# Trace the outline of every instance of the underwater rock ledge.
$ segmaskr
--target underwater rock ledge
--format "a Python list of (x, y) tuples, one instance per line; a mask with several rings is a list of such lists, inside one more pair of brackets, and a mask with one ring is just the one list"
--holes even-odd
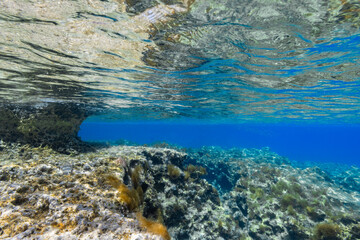
[[(197, 151), (188, 151), (138, 146), (118, 146), (99, 148), (92, 152), (81, 153), (75, 156), (58, 153), (49, 148), (34, 148), (27, 145), (1, 143), (0, 158), (0, 239), (130, 239), (217, 240), (260, 239), (271, 240), (310, 239), (314, 240), (327, 239), (360, 239), (360, 223), (359, 205), (360, 193), (337, 183), (325, 172), (317, 167), (302, 169), (291, 167), (284, 158), (266, 149), (240, 149), (224, 150), (217, 148), (203, 148)], [(359, 169), (353, 168), (351, 174), (359, 176)], [(218, 181), (226, 177), (229, 181)]]
[(79, 104), (76, 104), (55, 102), (53, 103), (44, 103), (35, 105), (25, 104), (3, 104), (0, 108), (0, 140), (11, 143), (11, 142), (15, 142), (23, 144), (29, 144), (35, 147), (42, 146), (48, 146), (59, 152), (68, 153), (75, 151), (80, 151), (86, 149), (88, 145), (81, 141), (77, 135), (81, 124), (88, 114)]

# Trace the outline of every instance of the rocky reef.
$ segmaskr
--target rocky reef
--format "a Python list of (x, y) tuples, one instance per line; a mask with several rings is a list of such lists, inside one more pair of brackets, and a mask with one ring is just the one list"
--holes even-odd
[[(75, 155), (61, 154), (46, 147), (34, 148), (28, 145), (6, 144), (2, 142), (0, 156), (0, 239), (182, 239), (341, 239), (359, 239), (360, 229), (359, 220), (360, 193), (354, 186), (360, 182), (354, 176), (359, 176), (359, 169), (355, 168), (336, 174), (337, 178), (319, 167), (303, 168), (294, 168), (288, 160), (266, 149), (240, 149), (224, 150), (217, 148), (205, 148), (194, 150), (146, 147), (142, 146), (122, 146), (102, 147), (90, 152)], [(339, 184), (350, 177), (354, 180), (352, 184)]]
[(80, 141), (80, 139), (77, 135), (81, 124), (87, 115), (86, 111), (80, 107), (80, 104), (58, 103), (44, 103), (42, 104), (25, 105), (13, 104), (4, 104), (0, 106), (0, 139), (6, 142), (17, 142), (23, 144), (29, 144), (36, 147), (41, 146), (48, 146), (60, 152), (64, 152), (69, 153), (86, 149), (86, 144)]
[[(204, 178), (222, 191), (222, 204), (227, 207), (229, 214), (234, 217), (245, 232), (239, 235), (246, 239), (357, 239), (357, 231), (360, 219), (360, 192), (356, 190), (360, 182), (358, 178), (354, 179), (354, 176), (359, 174), (359, 169), (355, 167), (345, 167), (340, 171), (327, 171), (326, 166), (317, 167), (315, 163), (312, 167), (302, 168), (294, 167), (291, 161), (272, 152), (268, 148), (260, 149), (232, 149), (227, 151), (217, 148), (210, 147), (191, 152), (188, 159), (194, 164), (199, 164), (204, 166), (209, 174)], [(352, 179), (352, 183), (346, 186), (343, 182)], [(237, 239), (230, 237), (224, 239)], [(232, 232), (229, 236), (234, 236)]]

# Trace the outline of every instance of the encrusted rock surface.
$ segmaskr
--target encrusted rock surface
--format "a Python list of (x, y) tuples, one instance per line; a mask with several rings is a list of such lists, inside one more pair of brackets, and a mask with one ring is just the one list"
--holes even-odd
[[(315, 165), (307, 168), (297, 168), (287, 159), (272, 152), (268, 148), (258, 149), (233, 149), (225, 151), (219, 148), (205, 147), (196, 151), (189, 152), (188, 162), (205, 166), (209, 173), (205, 178), (222, 192), (222, 206), (235, 220), (242, 229), (242, 237), (253, 239), (358, 239), (355, 233), (359, 227), (360, 219), (360, 192), (356, 189), (358, 185), (358, 177), (360, 173), (360, 169), (356, 167), (342, 166), (338, 172), (336, 168), (326, 171), (326, 163), (320, 168)], [(323, 223), (329, 224), (330, 228), (339, 228), (338, 232), (327, 238), (319, 236), (318, 232)], [(233, 234), (224, 239), (236, 239)]]
[[(72, 156), (59, 154), (47, 148), (34, 148), (11, 145), (3, 147), (1, 154), (0, 189), (2, 193), (0, 201), (1, 209), (0, 218), (1, 238), (20, 238), (24, 237), (40, 239), (95, 239), (159, 239), (160, 237), (146, 232), (138, 223), (136, 213), (140, 212), (149, 219), (160, 221), (166, 225), (173, 239), (200, 239), (204, 236), (210, 236), (212, 228), (207, 228), (206, 221), (211, 225), (212, 220), (222, 217), (219, 195), (214, 188), (194, 172), (185, 179), (183, 161), (187, 155), (168, 149), (159, 149), (140, 147), (116, 147), (101, 149), (96, 152)], [(127, 206), (117, 198), (118, 191), (107, 182), (108, 175), (117, 177), (131, 189), (137, 184), (141, 187), (143, 194), (138, 207), (130, 211)], [(169, 165), (178, 170), (177, 174), (169, 174)]]
[[(187, 152), (166, 148), (158, 148), (138, 146), (123, 146), (103, 147), (91, 152), (74, 155), (60, 154), (48, 148), (34, 148), (26, 145), (6, 144), (2, 142), (0, 156), (0, 239), (169, 239), (163, 231), (153, 231), (141, 224), (142, 215), (147, 219), (166, 227), (171, 239), (217, 239), (358, 239), (360, 226), (359, 204), (360, 194), (352, 187), (340, 183), (359, 172), (356, 167), (337, 175), (337, 180), (330, 174), (318, 167), (301, 169), (293, 167), (288, 160), (266, 149), (235, 149), (226, 151), (215, 148), (204, 148)], [(333, 236), (325, 235), (332, 231)]]
[(77, 135), (81, 124), (88, 114), (85, 110), (85, 108), (77, 104), (55, 102), (53, 103), (45, 103), (32, 105), (30, 104), (0, 104), (0, 139), (7, 142), (17, 142), (23, 144), (30, 144), (33, 146), (37, 146), (46, 145), (60, 152), (71, 152), (85, 149), (86, 144), (80, 141), (80, 139)]

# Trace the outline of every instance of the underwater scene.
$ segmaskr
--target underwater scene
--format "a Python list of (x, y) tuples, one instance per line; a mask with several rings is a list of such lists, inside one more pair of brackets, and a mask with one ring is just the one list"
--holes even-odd
[(0, 239), (62, 240), (171, 240), (360, 240), (360, 1), (356, 0), (59, 0), (0, 0)]

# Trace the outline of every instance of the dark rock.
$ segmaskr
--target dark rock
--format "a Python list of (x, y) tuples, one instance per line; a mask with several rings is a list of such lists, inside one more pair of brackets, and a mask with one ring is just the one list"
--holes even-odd
[(257, 240), (263, 240), (263, 238), (257, 233), (250, 230), (249, 233), (249, 235), (252, 239)]
[(174, 154), (174, 151), (166, 150), (162, 151), (143, 151), (143, 155), (154, 164), (164, 164), (162, 163), (168, 164), (172, 164), (179, 167), (183, 165), (184, 159), (185, 161), (186, 155), (184, 154)]
[(309, 239), (309, 236), (301, 229), (296, 225), (294, 224), (290, 224), (287, 226), (288, 234), (288, 239), (294, 240), (298, 240)]
[(237, 205), (241, 211), (244, 216), (247, 216), (248, 214), (248, 207), (246, 202), (246, 198), (243, 194), (239, 193), (235, 195), (235, 201)]
[(0, 171), (0, 181), (8, 181), (10, 177), (9, 173), (8, 173), (5, 171)]
[(349, 216), (343, 216), (340, 218), (340, 222), (344, 224), (344, 225), (348, 225), (357, 223), (357, 221), (353, 218)]
[(166, 215), (168, 220), (167, 221), (168, 227), (170, 227), (178, 225), (179, 223), (184, 224), (188, 224), (188, 219), (187, 221), (184, 217), (186, 214), (186, 206), (182, 205), (179, 203), (174, 203), (173, 205), (169, 206), (166, 210), (165, 215)]
[(26, 185), (19, 187), (16, 191), (16, 192), (22, 194), (20, 193), (24, 193), (28, 191), (29, 191), (30, 187)]
[(62, 103), (50, 103), (46, 104), (33, 106), (29, 105), (4, 105), (0, 106), (0, 139), (6, 142), (18, 142), (24, 144), (29, 144), (33, 146), (48, 146), (58, 151), (67, 153), (73, 150), (80, 150), (85, 148), (86, 144), (82, 143), (77, 134), (80, 128), (80, 125), (87, 115), (85, 111), (76, 104)]
[(216, 205), (220, 205), (220, 197), (218, 192), (214, 187), (209, 184), (208, 184), (204, 193), (205, 196), (210, 199), (211, 203), (212, 202)]
[(344, 178), (341, 184), (345, 187), (352, 190), (359, 191), (360, 193), (360, 183), (359, 178), (358, 176), (354, 177), (356, 176), (351, 176)]
[(360, 224), (353, 226), (351, 230), (351, 234), (352, 234), (351, 240), (360, 239)]
[(275, 219), (276, 217), (275, 213), (271, 212), (267, 212), (267, 216), (271, 219)]
[(14, 198), (11, 202), (12, 204), (18, 206), (16, 205), (21, 205), (25, 203), (25, 201), (26, 203), (28, 199), (23, 197), (23, 196), (19, 194), (15, 194)]
[(321, 210), (320, 209), (316, 209), (309, 207), (307, 207), (307, 213), (312, 220), (316, 222), (319, 222), (324, 221), (325, 217), (326, 219), (326, 214)]
[(333, 179), (327, 174), (329, 173), (327, 173), (318, 167), (313, 167), (311, 170), (316, 173), (321, 177), (322, 177), (324, 181), (331, 182), (333, 182)]

